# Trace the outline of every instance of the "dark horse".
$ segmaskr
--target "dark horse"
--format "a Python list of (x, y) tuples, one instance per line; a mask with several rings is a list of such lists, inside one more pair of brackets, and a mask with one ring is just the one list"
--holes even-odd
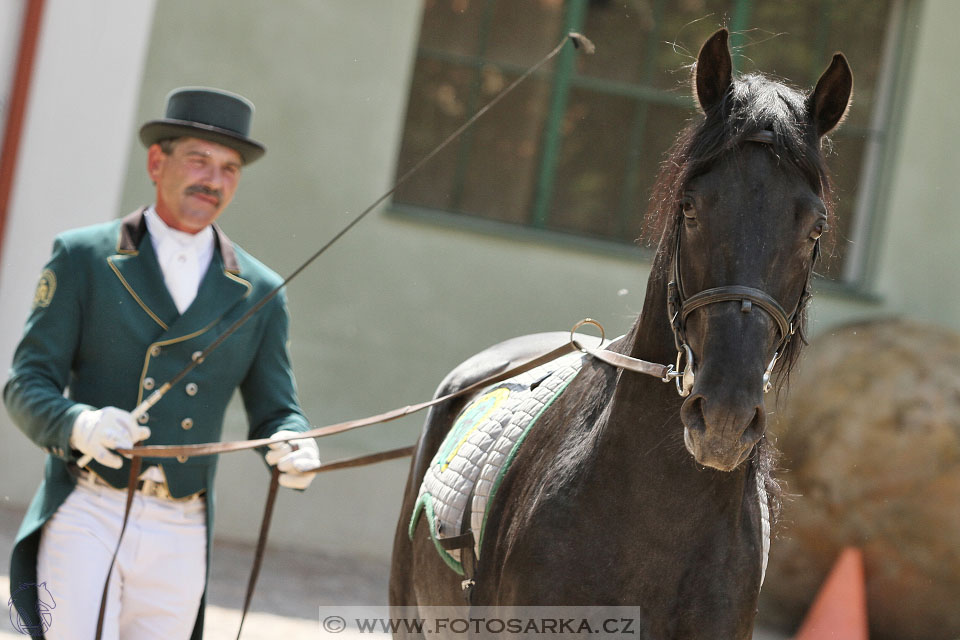
[[(812, 271), (830, 212), (830, 189), (820, 139), (843, 119), (852, 91), (852, 76), (845, 58), (837, 53), (809, 96), (757, 74), (733, 78), (727, 30), (720, 30), (703, 45), (694, 72), (694, 89), (703, 114), (680, 134), (654, 189), (650, 214), (662, 229), (641, 315), (629, 332), (607, 349), (651, 362), (672, 363), (679, 353), (695, 375), (677, 386), (590, 359), (530, 432), (490, 505), (471, 590), (463, 592), (462, 578), (444, 564), (430, 538), (426, 518), (420, 518), (411, 540), (407, 529), (425, 470), (466, 400), (437, 405), (427, 418), (410, 471), (394, 547), (389, 599), (394, 608), (463, 605), (467, 594), (470, 606), (630, 605), (642, 612), (633, 631), (640, 638), (750, 639), (766, 553), (764, 485), (770, 486), (771, 446), (765, 439), (764, 391), (783, 382), (803, 342), (790, 337), (802, 331)], [(446, 394), (559, 343), (556, 333), (511, 339), (469, 359), (446, 378), (438, 393)]]

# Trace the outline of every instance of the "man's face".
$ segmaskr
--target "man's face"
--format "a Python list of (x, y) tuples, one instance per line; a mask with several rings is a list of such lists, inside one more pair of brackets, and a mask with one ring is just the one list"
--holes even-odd
[(190, 233), (196, 233), (214, 222), (232, 199), (240, 178), (242, 159), (238, 152), (223, 145), (195, 138), (181, 138), (173, 142), (173, 148), (169, 155), (164, 153), (159, 144), (152, 145), (148, 150), (148, 174), (156, 186), (156, 211), (169, 227)]

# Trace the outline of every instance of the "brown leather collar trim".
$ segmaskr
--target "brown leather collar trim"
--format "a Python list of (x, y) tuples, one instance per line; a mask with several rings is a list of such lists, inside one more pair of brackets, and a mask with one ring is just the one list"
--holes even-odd
[(138, 252), (139, 243), (146, 233), (146, 222), (143, 217), (146, 207), (141, 207), (123, 218), (121, 222), (120, 231), (117, 247), (117, 252), (121, 254), (130, 254)]
[[(137, 253), (140, 242), (147, 232), (146, 222), (143, 217), (146, 207), (142, 207), (122, 218), (117, 248), (117, 252), (121, 254), (128, 254)], [(223, 262), (225, 271), (235, 275), (240, 273), (235, 250), (231, 241), (215, 223), (213, 227)]]
[(238, 275), (240, 271), (236, 256), (235, 250), (233, 244), (220, 228), (215, 223), (213, 226), (216, 238), (219, 245), (225, 271), (234, 275)]

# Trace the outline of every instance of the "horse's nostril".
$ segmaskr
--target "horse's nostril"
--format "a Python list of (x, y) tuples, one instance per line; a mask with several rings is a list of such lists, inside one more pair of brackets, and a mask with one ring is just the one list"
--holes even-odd
[(684, 424), (689, 430), (702, 434), (706, 432), (706, 422), (703, 410), (703, 395), (696, 395), (686, 400), (683, 404), (681, 410), (681, 418)]
[(741, 437), (741, 441), (745, 444), (752, 444), (758, 441), (764, 435), (766, 419), (762, 406), (758, 406), (755, 411), (754, 417), (744, 431)]

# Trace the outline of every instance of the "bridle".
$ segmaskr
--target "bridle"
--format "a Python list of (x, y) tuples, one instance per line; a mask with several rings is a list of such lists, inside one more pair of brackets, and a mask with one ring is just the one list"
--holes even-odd
[[(742, 285), (732, 285), (710, 288), (688, 297), (685, 293), (681, 277), (680, 261), (681, 229), (677, 229), (672, 265), (672, 276), (667, 288), (667, 312), (677, 351), (677, 357), (673, 377), (678, 392), (681, 397), (689, 397), (695, 381), (695, 360), (686, 335), (686, 321), (690, 314), (697, 309), (716, 303), (730, 301), (740, 302), (742, 313), (750, 313), (755, 305), (766, 312), (778, 326), (779, 341), (762, 379), (763, 391), (768, 392), (772, 387), (772, 371), (798, 329), (800, 318), (811, 297), (809, 286), (813, 267), (819, 254), (819, 239), (815, 242), (814, 253), (803, 291), (792, 313), (788, 314), (775, 298), (762, 290)], [(742, 141), (773, 145), (775, 140), (773, 132), (764, 130), (746, 136)], [(680, 374), (682, 363), (684, 367)]]

